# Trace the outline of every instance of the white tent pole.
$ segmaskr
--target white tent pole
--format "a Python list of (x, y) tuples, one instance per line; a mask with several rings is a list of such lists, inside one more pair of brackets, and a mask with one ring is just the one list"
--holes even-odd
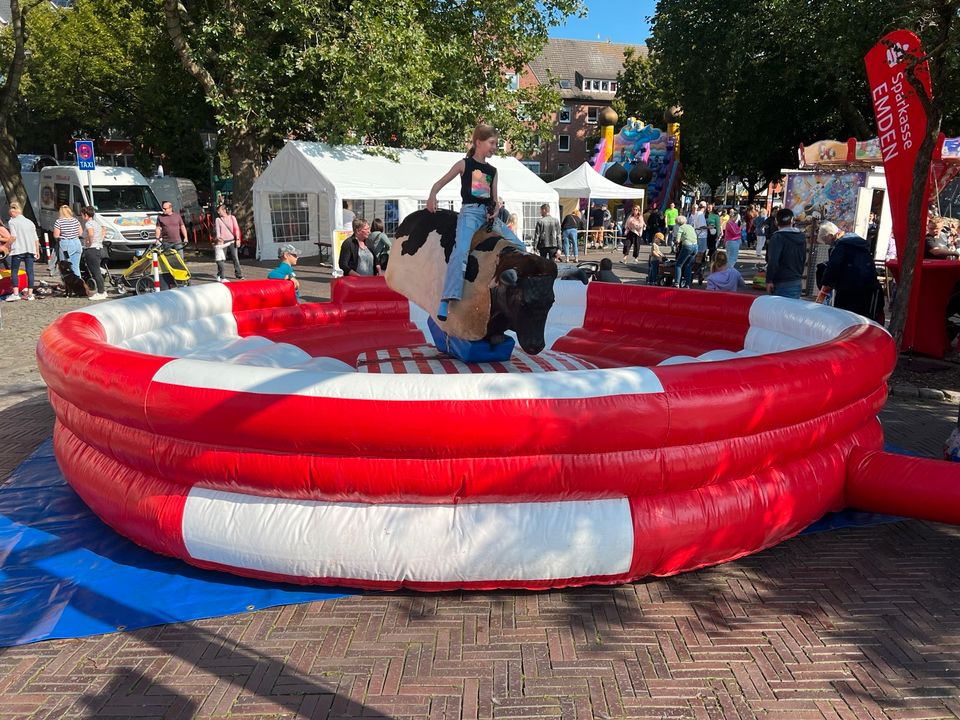
[(590, 234), (590, 221), (591, 205), (592, 195), (588, 189), (586, 212), (585, 210), (586, 227), (587, 229), (585, 233), (585, 253), (587, 252), (589, 244)]

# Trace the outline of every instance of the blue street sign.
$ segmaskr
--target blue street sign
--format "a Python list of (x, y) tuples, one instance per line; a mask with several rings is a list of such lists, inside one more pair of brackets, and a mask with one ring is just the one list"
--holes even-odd
[(85, 140), (79, 140), (75, 142), (77, 165), (80, 170), (96, 170), (94, 151), (94, 146), (93, 141)]

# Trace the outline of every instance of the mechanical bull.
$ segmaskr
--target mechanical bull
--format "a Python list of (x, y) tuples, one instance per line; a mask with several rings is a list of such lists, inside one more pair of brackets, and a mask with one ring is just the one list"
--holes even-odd
[(442, 330), (452, 336), (470, 340), (487, 340), (493, 345), (503, 341), (507, 330), (515, 331), (521, 348), (528, 354), (538, 354), (545, 346), (544, 329), (548, 313), (554, 302), (553, 284), (558, 274), (557, 265), (552, 261), (519, 251), (493, 230), (481, 228), (473, 238), (466, 268), (463, 298), (451, 304), (447, 321), (438, 321), (434, 313), (440, 302), (445, 270), (455, 244), (457, 214), (449, 210), (439, 210), (434, 213), (423, 210), (408, 215), (398, 228), (386, 271), (386, 281), (389, 286), (432, 314)]

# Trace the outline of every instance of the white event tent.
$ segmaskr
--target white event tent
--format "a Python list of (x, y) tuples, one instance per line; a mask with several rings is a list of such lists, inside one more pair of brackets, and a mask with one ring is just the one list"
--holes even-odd
[(601, 199), (605, 200), (624, 199), (642, 200), (645, 196), (645, 191), (641, 189), (622, 186), (609, 180), (596, 171), (588, 162), (584, 162), (579, 168), (549, 184), (551, 188), (557, 191), (561, 198), (588, 198), (588, 208), (591, 199)]
[[(258, 258), (273, 259), (280, 244), (291, 243), (306, 256), (319, 254), (319, 244), (332, 246), (335, 233), (341, 226), (343, 200), (351, 201), (355, 210), (370, 220), (378, 216), (387, 221), (388, 232), (406, 216), (423, 206), (433, 185), (462, 157), (463, 153), (359, 146), (333, 146), (322, 143), (289, 141), (252, 186)], [(489, 160), (498, 170), (498, 191), (509, 211), (521, 218), (518, 234), (524, 238), (523, 217), (528, 217), (528, 235), (533, 232), (532, 219), (538, 217), (540, 204), (548, 203), (554, 216), (559, 212), (558, 193), (514, 157), (494, 157)], [(460, 205), (460, 182), (455, 178), (438, 194), (439, 206), (457, 209)]]

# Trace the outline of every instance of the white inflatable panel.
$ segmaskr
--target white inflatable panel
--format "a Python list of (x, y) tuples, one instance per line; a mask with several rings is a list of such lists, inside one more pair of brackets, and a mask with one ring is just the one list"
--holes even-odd
[[(177, 326), (195, 319), (226, 314), (232, 317), (233, 307), (232, 295), (225, 285), (211, 283), (178, 290), (171, 290), (139, 296), (130, 296), (117, 302), (103, 303), (93, 307), (76, 311), (97, 317), (106, 332), (108, 344), (118, 345), (124, 340), (158, 329)], [(237, 336), (235, 322), (233, 336)]]
[(315, 372), (293, 369), (264, 368), (238, 365), (225, 372), (223, 364), (183, 358), (166, 363), (154, 376), (154, 381), (180, 386), (267, 395), (289, 395), (387, 401), (468, 401), (534, 399), (575, 399), (664, 392), (660, 380), (649, 368), (636, 367), (573, 371), (560, 373), (434, 375), (426, 374), (410, 374), (400, 375), (359, 373)]
[(819, 344), (833, 339), (849, 328), (870, 323), (865, 318), (850, 312), (801, 300), (796, 300), (767, 295), (761, 295), (752, 303), (749, 314), (750, 328), (745, 339), (745, 349), (758, 353), (781, 352)]
[(297, 501), (252, 496), (194, 487), (186, 500), (182, 524), (184, 543), (192, 558), (246, 569), (306, 578), (328, 577), (386, 581), (457, 582), (486, 581), (493, 577), (503, 581), (558, 579), (580, 576), (620, 575), (629, 570), (633, 553), (633, 524), (627, 499), (531, 503), (496, 503), (441, 505), (385, 505)]
[(118, 347), (162, 357), (182, 357), (190, 355), (212, 343), (220, 344), (224, 340), (237, 339), (237, 321), (231, 312), (213, 316), (185, 321), (177, 325), (170, 325), (132, 336), (118, 343)]
[(247, 336), (249, 337), (227, 338), (220, 340), (213, 339), (184, 357), (189, 357), (194, 359), (216, 361), (226, 361), (250, 350), (273, 344), (271, 340), (260, 336)]

